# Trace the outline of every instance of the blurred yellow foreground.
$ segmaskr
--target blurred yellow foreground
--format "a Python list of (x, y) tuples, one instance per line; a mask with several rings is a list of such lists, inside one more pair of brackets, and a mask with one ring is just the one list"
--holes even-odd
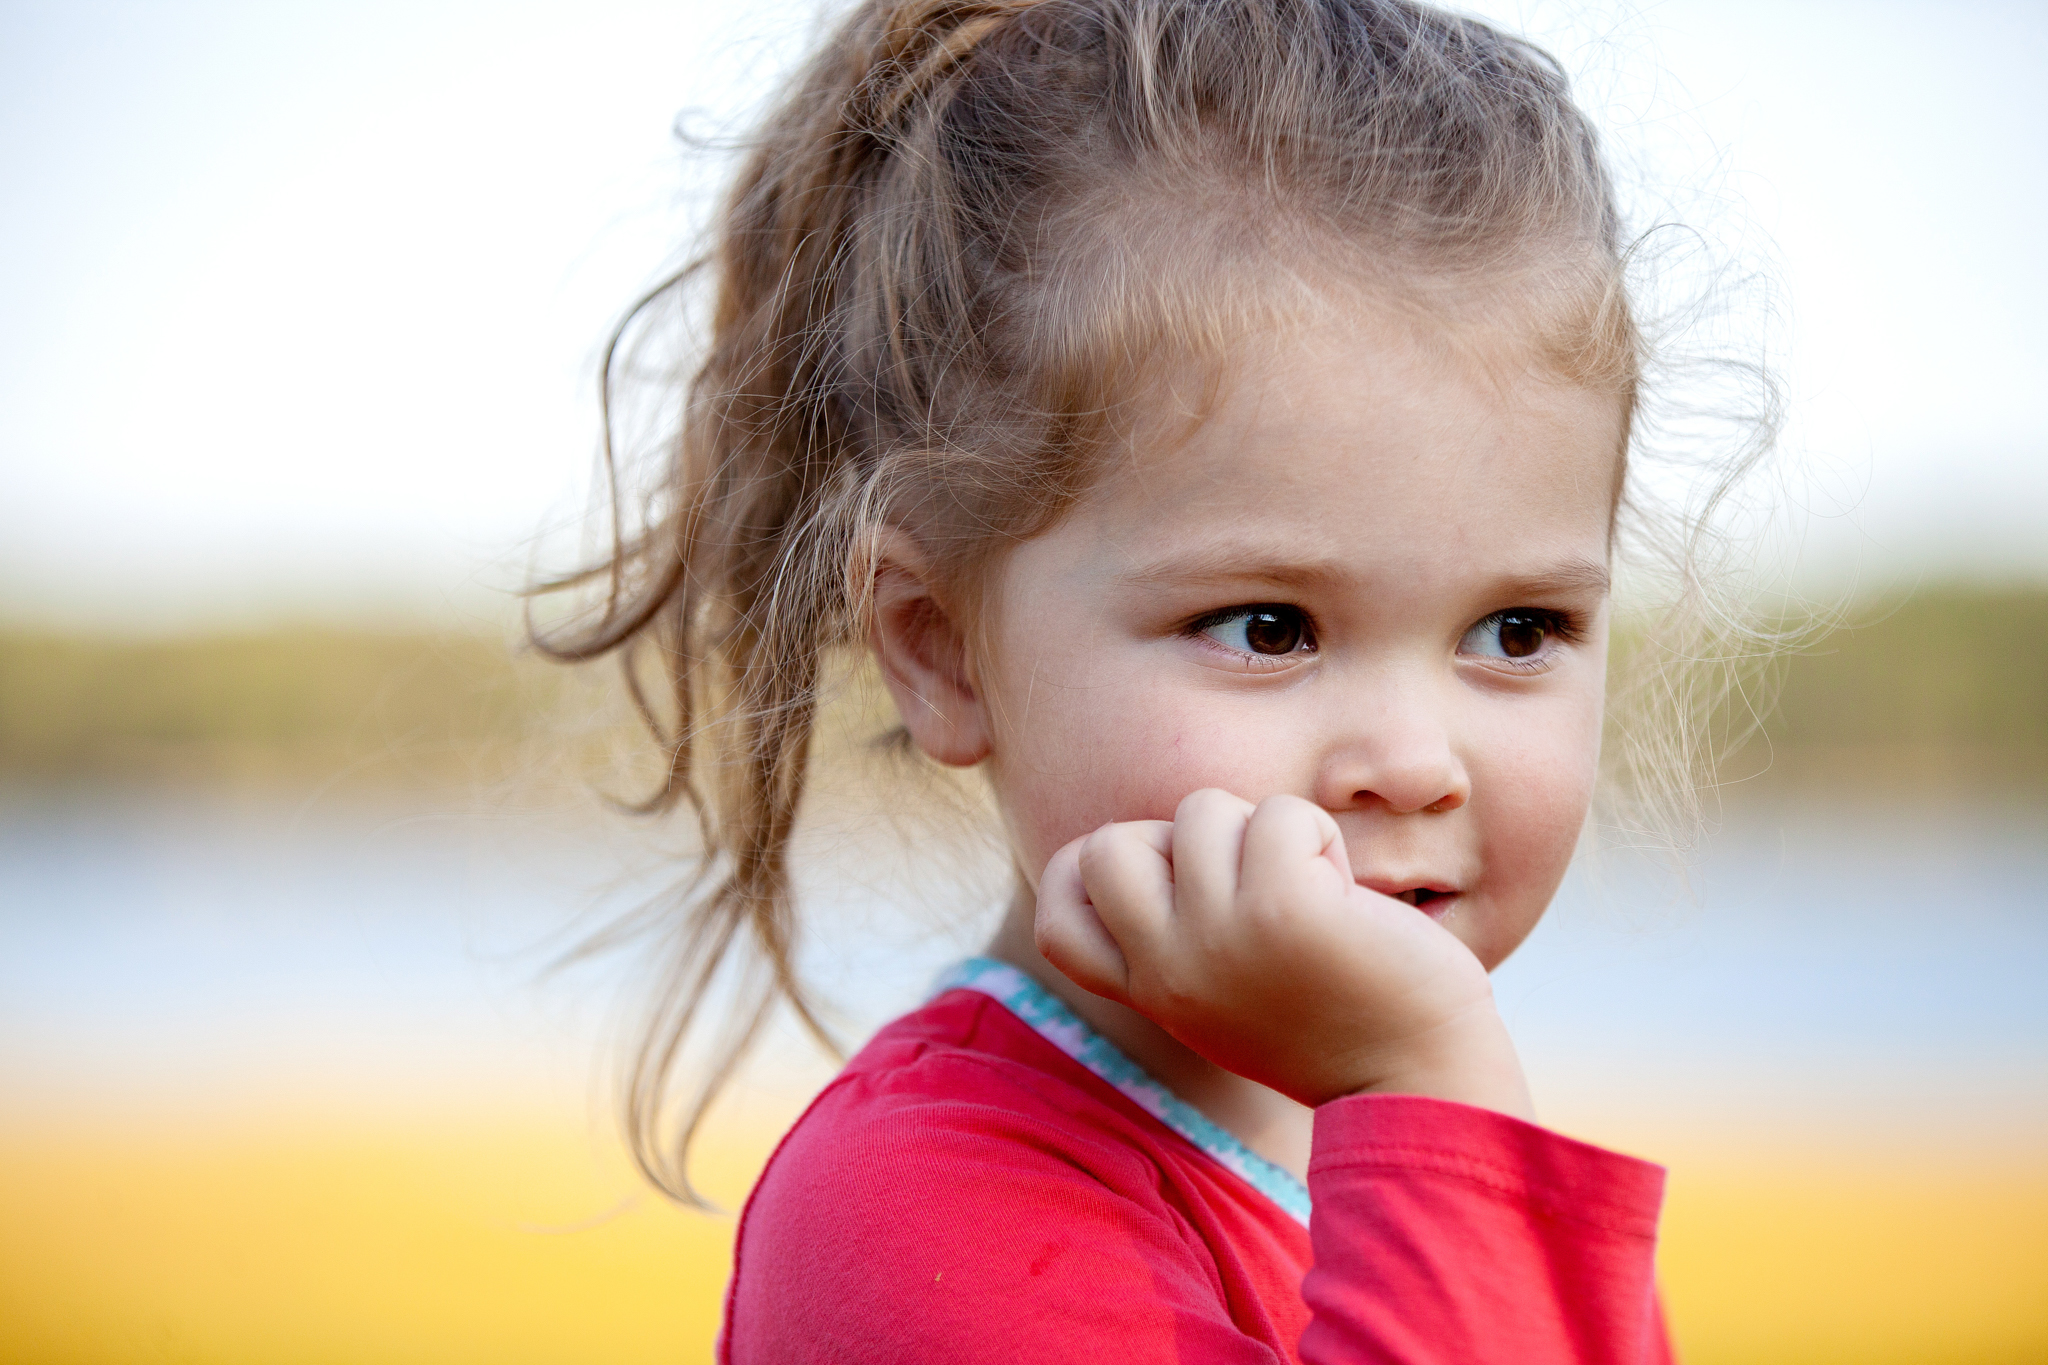
[[(12, 1365), (111, 1365), (161, 1361), (216, 1365), (425, 1365), (429, 1362), (678, 1362), (710, 1359), (729, 1262), (732, 1219), (677, 1210), (641, 1188), (625, 1163), (570, 1123), (481, 1119), (475, 1124), (333, 1132), (302, 1124), (248, 1125), (229, 1134), (80, 1131), (9, 1134), (0, 1150), (0, 1359)], [(725, 1204), (744, 1189), (772, 1139), (768, 1133), (707, 1148), (700, 1164), (707, 1185)]]
[[(732, 1219), (680, 1211), (643, 1192), (607, 1142), (570, 1122), (526, 1118), (423, 1131), (246, 1125), (225, 1139), (202, 1132), (13, 1131), (0, 1150), (0, 1360), (38, 1365), (115, 1365), (161, 1361), (230, 1365), (425, 1365), (429, 1362), (684, 1362), (710, 1359), (729, 1262)], [(2048, 1176), (2037, 1159), (1986, 1160), (1969, 1169), (1761, 1149), (1703, 1157), (1664, 1153), (1674, 1165), (1662, 1260), (1665, 1287), (1684, 1358), (1696, 1365), (1885, 1365), (1909, 1362), (1999, 1365), (2048, 1360)], [(730, 1207), (773, 1143), (772, 1126), (715, 1133), (699, 1162), (705, 1185)]]

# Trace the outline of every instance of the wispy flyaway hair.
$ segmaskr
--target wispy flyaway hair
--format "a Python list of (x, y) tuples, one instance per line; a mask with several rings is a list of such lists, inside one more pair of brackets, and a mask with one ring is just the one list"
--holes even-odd
[[(672, 695), (642, 707), (666, 751), (666, 778), (649, 806), (690, 805), (701, 823), (706, 867), (676, 926), (662, 1000), (627, 1092), (627, 1125), (639, 1162), (669, 1192), (691, 1199), (683, 1161), (690, 1135), (741, 1050), (780, 1000), (817, 1027), (791, 962), (796, 930), (787, 855), (828, 660), (866, 638), (871, 543), (885, 525), (911, 535), (955, 597), (969, 603), (992, 556), (1053, 524), (1114, 450), (1126, 407), (1164, 357), (1208, 359), (1334, 288), (1404, 306), (1513, 297), (1552, 361), (1576, 381), (1610, 386), (1633, 410), (1641, 350), (1622, 286), (1621, 226), (1594, 133), (1547, 55), (1482, 23), (1402, 0), (867, 0), (846, 17), (756, 132), (703, 259), (641, 306), (702, 283), (710, 290), (709, 330), (664, 475), (603, 564), (548, 587), (582, 587), (596, 605), (541, 646), (565, 660), (622, 652), (656, 666)], [(670, 1126), (672, 1080), (715, 977), (741, 953), (762, 965), (704, 1085)]]

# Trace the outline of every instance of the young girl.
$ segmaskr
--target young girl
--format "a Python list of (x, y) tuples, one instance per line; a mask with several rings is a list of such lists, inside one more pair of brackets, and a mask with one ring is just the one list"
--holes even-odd
[(857, 1055), (782, 1142), (742, 1215), (721, 1361), (1640, 1362), (1669, 1359), (1651, 1276), (1662, 1171), (1541, 1129), (1487, 978), (1544, 913), (1589, 811), (1602, 727), (1610, 577), (1643, 357), (1623, 287), (1618, 217), (1592, 132), (1545, 55), (1482, 24), (1402, 0), (865, 0), (804, 71), (767, 123), (731, 197), (713, 253), (713, 328), (648, 530), (615, 555), (604, 616), (564, 654), (651, 645), (679, 707), (664, 798), (695, 805), (711, 859), (628, 1110), (644, 1164), (683, 1193), (680, 1159), (652, 1138), (676, 1056), (722, 963), (752, 940), (775, 980), (738, 1019), (743, 1040), (778, 997), (806, 1008), (789, 966), (794, 931), (785, 860), (822, 687), (847, 649), (869, 649), (918, 751), (986, 774), (1015, 860), (1016, 892), (993, 943)]

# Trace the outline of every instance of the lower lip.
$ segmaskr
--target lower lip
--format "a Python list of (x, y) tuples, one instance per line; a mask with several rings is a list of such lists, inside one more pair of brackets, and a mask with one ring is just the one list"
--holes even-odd
[(1452, 893), (1438, 896), (1415, 907), (1422, 913), (1434, 920), (1442, 920), (1460, 898), (1458, 894)]

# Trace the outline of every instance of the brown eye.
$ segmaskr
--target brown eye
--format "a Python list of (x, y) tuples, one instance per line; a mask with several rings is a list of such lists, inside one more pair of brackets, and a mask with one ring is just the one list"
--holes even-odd
[(1568, 625), (1555, 613), (1525, 609), (1500, 612), (1483, 619), (1468, 630), (1458, 646), (1460, 654), (1513, 661), (1542, 659), (1559, 641), (1573, 638)]
[(1502, 651), (1508, 658), (1523, 658), (1537, 653), (1541, 648), (1548, 633), (1547, 623), (1536, 617), (1520, 615), (1506, 615), (1499, 619), (1498, 636)]
[(1263, 605), (1237, 609), (1212, 619), (1199, 629), (1210, 638), (1240, 652), (1264, 656), (1289, 655), (1314, 646), (1306, 618), (1300, 610), (1282, 605)]
[(1301, 620), (1297, 613), (1263, 610), (1250, 613), (1245, 620), (1244, 631), (1246, 642), (1251, 652), (1270, 655), (1290, 653), (1300, 645), (1303, 633)]

